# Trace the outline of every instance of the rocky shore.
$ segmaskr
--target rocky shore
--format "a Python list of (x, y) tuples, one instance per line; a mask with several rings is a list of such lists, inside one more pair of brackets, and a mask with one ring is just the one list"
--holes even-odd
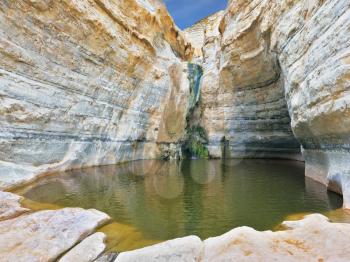
[(21, 197), (10, 193), (0, 192), (0, 261), (8, 262), (13, 261), (50, 261), (73, 262), (80, 261), (87, 262), (94, 261), (105, 262), (113, 261), (117, 262), (164, 261), (233, 261), (263, 261), (346, 261), (350, 260), (350, 255), (347, 251), (350, 247), (350, 224), (342, 223), (331, 223), (325, 216), (317, 214), (309, 215), (298, 221), (287, 221), (282, 224), (284, 230), (275, 232), (271, 231), (260, 232), (248, 227), (236, 228), (221, 236), (210, 238), (203, 241), (198, 236), (192, 236), (171, 240), (138, 250), (113, 254), (104, 253), (106, 246), (104, 242), (106, 237), (104, 233), (98, 232), (98, 228), (110, 221), (108, 215), (93, 209), (87, 210), (79, 208), (66, 208), (55, 210), (49, 210), (35, 211), (21, 207)]

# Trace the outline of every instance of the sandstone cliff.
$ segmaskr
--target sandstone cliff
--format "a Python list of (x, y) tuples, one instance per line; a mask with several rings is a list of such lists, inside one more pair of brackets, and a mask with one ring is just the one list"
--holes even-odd
[(122, 161), (160, 157), (163, 148), (182, 137), (185, 128), (189, 91), (189, 81), (187, 75), (187, 61), (191, 56), (193, 51), (173, 22), (161, 0), (65, 0), (61, 1), (43, 0), (13, 0), (0, 2), (0, 189), (33, 179), (37, 175), (47, 172), (96, 165), (114, 164)]
[(315, 0), (311, 1), (304, 0), (296, 1), (290, 0), (278, 1), (256, 0), (251, 1), (239, 0), (230, 0), (226, 11), (212, 19), (210, 30), (206, 30), (202, 50), (204, 72), (202, 91), (202, 124), (209, 133), (209, 149), (211, 154), (220, 157), (224, 153), (230, 156), (246, 157), (252, 156), (298, 158), (298, 141), (301, 145), (306, 164), (306, 175), (326, 185), (332, 190), (343, 193), (346, 207), (350, 207), (350, 154), (349, 150), (350, 128), (350, 80), (349, 76), (350, 68), (350, 2), (346, 0), (332, 1)]

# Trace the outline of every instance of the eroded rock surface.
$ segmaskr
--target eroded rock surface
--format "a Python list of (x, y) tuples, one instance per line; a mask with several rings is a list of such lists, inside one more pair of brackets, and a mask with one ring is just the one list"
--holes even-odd
[(44, 211), (23, 215), (19, 217), (0, 222), (0, 261), (53, 261), (77, 243), (82, 240), (94, 231), (98, 227), (108, 221), (109, 217), (105, 214), (96, 210), (86, 210), (79, 208), (66, 208), (64, 209), (52, 211), (53, 210)]
[(10, 193), (0, 191), (0, 221), (12, 218), (20, 215), (24, 213), (29, 211), (28, 209), (21, 207), (21, 203), (20, 202), (22, 198), (20, 196)]
[(72, 249), (59, 260), (59, 262), (77, 262), (75, 261), (84, 262), (90, 262), (95, 261), (98, 256), (105, 250), (106, 246), (104, 242), (106, 235), (100, 232), (98, 232), (88, 237)]
[(186, 76), (187, 66), (183, 61), (191, 57), (193, 49), (187, 44), (161, 1), (155, 0), (69, 0), (59, 1), (39, 0), (27, 0), (23, 1), (1, 1), (0, 8), (0, 188), (4, 189), (30, 181), (47, 172), (98, 165), (113, 164), (123, 161), (161, 157), (160, 145), (179, 140), (184, 131), (189, 84)]
[(291, 130), (290, 119), (284, 94), (283, 84), (280, 79), (280, 69), (275, 56), (270, 51), (267, 37), (260, 34), (255, 25), (248, 28), (241, 28), (245, 18), (236, 17), (226, 32), (222, 27), (222, 21), (232, 13), (217, 13), (195, 25), (193, 29), (187, 31), (190, 40), (194, 41), (194, 46), (199, 45), (198, 34), (198, 28), (205, 28), (204, 33), (201, 37), (203, 56), (202, 60), (204, 71), (201, 102), (202, 118), (202, 126), (207, 130), (209, 142), (208, 146), (211, 156), (216, 157), (236, 158), (247, 157), (266, 157), (300, 159), (300, 147)]
[[(270, 231), (260, 232), (248, 227), (243, 227), (237, 228), (221, 236), (207, 239), (203, 243), (195, 239), (184, 238), (170, 241), (150, 247), (139, 250), (119, 254), (117, 261), (167, 261), (172, 258), (176, 261), (266, 261), (348, 261), (350, 257), (348, 250), (350, 247), (350, 224), (330, 223), (327, 218), (322, 215), (315, 214), (307, 216), (303, 219), (298, 221), (292, 221), (283, 223), (289, 230), (274, 232)], [(174, 247), (188, 246), (188, 248), (196, 242), (196, 253), (188, 252), (181, 254), (182, 250)], [(177, 257), (183, 259), (176, 260)]]
[(204, 241), (205, 245), (203, 257), (203, 261), (232, 261), (233, 257), (240, 261), (347, 261), (350, 257), (347, 251), (347, 247), (341, 246), (341, 242), (349, 240), (350, 224), (344, 224), (329, 223), (327, 218), (321, 215), (316, 214), (305, 217), (303, 220), (283, 223), (290, 230), (275, 232), (268, 231), (264, 232), (259, 232), (247, 227), (237, 228), (221, 236), (209, 239)]
[(203, 243), (198, 237), (194, 236), (188, 236), (190, 237), (181, 238), (169, 241), (159, 244), (134, 251), (126, 252), (119, 254), (115, 262), (134, 262), (132, 261), (145, 262), (154, 261), (161, 262), (194, 261), (198, 261), (201, 255), (203, 248)]
[(334, 191), (343, 193), (345, 207), (349, 207), (350, 197), (349, 135), (350, 131), (349, 92), (350, 4), (347, 0), (307, 1), (230, 0), (226, 10), (204, 19), (183, 33), (178, 30), (161, 1), (155, 0), (91, 0), (27, 1), (1, 1), (0, 9), (0, 189), (28, 182), (47, 172), (114, 163), (130, 160), (165, 157), (179, 157), (179, 144), (186, 132), (189, 105), (188, 100), (191, 94), (187, 61), (202, 64), (201, 98), (196, 112), (198, 125), (206, 130), (210, 157), (264, 157), (301, 159), (300, 144), (306, 163), (306, 175), (326, 185)]
[[(349, 208), (350, 194), (349, 188), (350, 166), (349, 162), (350, 120), (350, 80), (349, 76), (350, 68), (350, 3), (346, 0), (334, 1), (330, 0), (300, 1), (230, 0), (225, 12), (214, 15), (212, 19), (203, 20), (204, 34), (197, 34), (199, 25), (195, 25), (195, 30), (186, 30), (196, 35), (188, 38), (195, 44), (203, 43), (202, 59), (204, 71), (202, 91), (202, 125), (209, 133), (209, 150), (212, 156), (241, 157), (278, 157), (300, 159), (298, 146), (302, 144), (302, 150), (306, 163), (306, 175), (326, 185), (331, 189), (344, 195), (344, 206)], [(201, 35), (200, 42), (196, 36)]]

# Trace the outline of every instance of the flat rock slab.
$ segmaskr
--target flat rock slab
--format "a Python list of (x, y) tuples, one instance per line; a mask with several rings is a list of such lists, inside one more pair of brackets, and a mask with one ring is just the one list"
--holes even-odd
[(8, 190), (14, 187), (20, 186), (30, 182), (34, 180), (37, 176), (37, 172), (35, 167), (30, 166), (24, 166), (6, 162), (0, 160), (0, 190)]
[(26, 214), (16, 218), (0, 222), (0, 261), (12, 262), (13, 261), (19, 262), (38, 261), (53, 261), (77, 243), (92, 233), (95, 229), (109, 220), (110, 218), (105, 214), (96, 210), (86, 210), (79, 208), (65, 208), (60, 210), (41, 211), (36, 213)]
[(330, 223), (326, 217), (318, 214), (306, 216), (303, 220), (282, 223), (290, 230), (274, 232), (269, 231), (259, 232), (247, 227), (237, 228), (221, 236), (209, 239), (204, 241), (205, 247), (202, 261), (232, 261), (234, 258), (237, 261), (282, 261), (286, 262), (291, 261), (350, 261), (350, 255), (349, 251), (350, 245), (350, 224)]
[(20, 215), (28, 211), (30, 209), (22, 208), (20, 202), (22, 198), (19, 196), (11, 193), (5, 192), (0, 191), (0, 221), (1, 221), (15, 217)]
[(133, 261), (142, 262), (149, 262), (153, 261), (160, 262), (178, 262), (197, 261), (200, 257), (203, 250), (203, 243), (199, 237), (195, 236), (190, 236), (181, 238), (168, 241), (148, 247), (134, 251), (126, 252), (120, 254), (114, 262), (129, 262)]
[(331, 261), (350, 261), (350, 224), (330, 223), (326, 217), (318, 214), (306, 216), (303, 220), (284, 222), (283, 224), (289, 230), (274, 232), (270, 231), (260, 232), (248, 227), (242, 227), (234, 229), (227, 233), (221, 236), (207, 239), (202, 243), (199, 238), (193, 236), (169, 241), (143, 249), (122, 253), (117, 257), (116, 262), (161, 261), (213, 261), (217, 262), (224, 261), (247, 261), (251, 262), (260, 261), (281, 261), (285, 262), (314, 261), (318, 262)]
[(75, 261), (84, 262), (90, 262), (95, 261), (100, 254), (105, 250), (106, 246), (104, 243), (106, 236), (104, 233), (98, 232), (88, 237), (72, 249), (59, 260), (59, 262), (77, 262)]

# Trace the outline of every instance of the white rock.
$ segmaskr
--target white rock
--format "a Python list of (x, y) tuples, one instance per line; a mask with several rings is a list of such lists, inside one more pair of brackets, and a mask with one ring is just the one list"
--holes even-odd
[(314, 214), (305, 217), (304, 219), (297, 221), (287, 221), (282, 224), (289, 230), (275, 232), (269, 231), (260, 232), (248, 227), (242, 227), (236, 228), (227, 233), (217, 237), (210, 238), (202, 242), (196, 237), (180, 238), (149, 247), (138, 250), (122, 253), (117, 257), (116, 262), (161, 261), (184, 261), (221, 262), (237, 261), (241, 262), (272, 261), (294, 262), (305, 261), (332, 261), (343, 262), (350, 261), (350, 254), (348, 251), (350, 247), (350, 224), (334, 223), (330, 223), (325, 216), (318, 214)]
[(168, 241), (138, 250), (128, 252), (124, 252), (119, 255), (115, 261), (116, 262), (149, 262), (153, 261), (162, 262), (176, 262), (181, 261), (188, 262), (197, 261), (201, 256), (203, 249), (203, 242), (196, 236), (187, 236), (189, 237), (180, 238)]
[(90, 234), (98, 227), (108, 221), (109, 217), (105, 214), (96, 210), (86, 210), (79, 208), (66, 208), (61, 210), (49, 211), (42, 211), (30, 214), (23, 215), (16, 218), (0, 222), (0, 261), (16, 262), (39, 261), (52, 261), (68, 250), (78, 242)]
[(103, 233), (99, 232), (90, 236), (83, 240), (83, 241), (73, 248), (58, 261), (61, 262), (77, 262), (75, 261), (84, 262), (91, 262), (95, 260), (105, 249), (106, 245), (105, 247), (104, 241), (106, 237), (107, 236)]
[(5, 192), (0, 191), (0, 221), (12, 218), (29, 211), (29, 209), (23, 208), (22, 208), (20, 203), (21, 199), (21, 197), (17, 195), (11, 193)]
[[(191, 54), (191, 47), (185, 41), (163, 4), (158, 0), (109, 1), (71, 0), (66, 2), (47, 0), (0, 1), (0, 58), (0, 189), (7, 189), (33, 180), (42, 174), (82, 167), (114, 164), (119, 162), (142, 159), (156, 158), (161, 156), (159, 145), (169, 140), (169, 134), (174, 141), (183, 135), (185, 125), (176, 126), (180, 122), (185, 123), (187, 101), (189, 92), (186, 68), (181, 67), (184, 59)], [(175, 116), (180, 116), (177, 120), (166, 120)], [(161, 127), (161, 122), (166, 124), (165, 131)], [(173, 104), (173, 98), (180, 100)]]
[(259, 232), (247, 227), (237, 228), (221, 236), (204, 240), (205, 250), (201, 261), (294, 261), (350, 261), (350, 255), (348, 251), (350, 247), (350, 224), (342, 224), (330, 223), (327, 218), (321, 215), (316, 214), (305, 217), (302, 221), (284, 222), (284, 226), (289, 226), (290, 230), (274, 232), (269, 231), (263, 232)]

